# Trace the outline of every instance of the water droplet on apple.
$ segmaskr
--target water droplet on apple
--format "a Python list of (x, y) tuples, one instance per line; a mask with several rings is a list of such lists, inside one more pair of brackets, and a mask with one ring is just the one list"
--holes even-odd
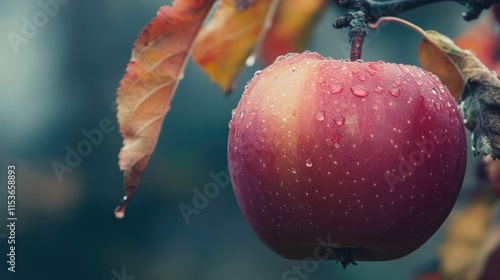
[(351, 92), (355, 95), (359, 97), (364, 97), (368, 95), (368, 90), (364, 87), (360, 85), (355, 85), (351, 87)]
[(345, 118), (341, 116), (338, 116), (334, 118), (334, 122), (339, 126), (343, 125), (345, 121)]
[(436, 89), (432, 88), (431, 90), (432, 94), (437, 95), (437, 93)]
[(374, 92), (379, 94), (383, 92), (384, 91), (384, 87), (378, 86), (374, 89)]
[(401, 86), (401, 80), (400, 79), (396, 79), (394, 82), (395, 84), (399, 86), (400, 84)]
[(296, 67), (292, 67), (292, 72), (295, 72), (296, 71)]
[(325, 118), (325, 112), (323, 111), (318, 111), (315, 116), (316, 120), (321, 121), (323, 121)]
[(336, 143), (334, 144), (335, 148), (338, 148), (336, 149), (340, 148), (340, 145), (338, 143)]
[(360, 59), (358, 59), (354, 62), (360, 63), (364, 63), (364, 60)]
[(284, 57), (283, 55), (280, 55), (276, 57), (275, 62), (281, 61)]
[(310, 54), (313, 52), (309, 50), (305, 50), (304, 52), (303, 50), (303, 54)]
[(289, 53), (285, 55), (285, 59), (286, 57), (287, 59), (292, 57), (298, 54), (294, 53)]
[(439, 84), (439, 88), (442, 94), (443, 93), (445, 92), (445, 87), (441, 84), (440, 86)]
[(243, 110), (239, 112), (239, 116), (242, 117), (244, 116), (244, 111)]
[(379, 71), (380, 69), (380, 65), (376, 63), (371, 63), (367, 66), (375, 71)]
[(400, 94), (400, 88), (398, 87), (393, 88), (389, 89), (390, 94), (394, 96), (395, 97), (399, 96)]
[(359, 80), (364, 81), (368, 78), (367, 77), (363, 75), (359, 75), (358, 78)]
[(231, 114), (231, 116), (234, 116), (236, 112), (236, 109), (232, 109)]
[(305, 163), (307, 167), (312, 167), (313, 165), (311, 158), (307, 158)]
[(296, 174), (297, 170), (293, 168), (290, 168), (287, 170), (293, 174)]
[(323, 84), (325, 81), (325, 79), (321, 76), (319, 76), (316, 81), (318, 84)]
[(331, 94), (335, 94), (340, 93), (343, 89), (343, 85), (339, 83), (333, 83), (329, 85), (330, 92)]
[(368, 72), (370, 76), (373, 76), (377, 73), (375, 71), (368, 69), (367, 68), (367, 72)]
[(256, 77), (260, 75), (262, 71), (261, 70), (257, 70), (254, 74), (254, 77)]
[(420, 86), (424, 83), (419, 79), (417, 79), (416, 82), (417, 85)]
[(435, 102), (434, 105), (435, 109), (439, 111), (441, 110), (441, 107), (439, 103)]

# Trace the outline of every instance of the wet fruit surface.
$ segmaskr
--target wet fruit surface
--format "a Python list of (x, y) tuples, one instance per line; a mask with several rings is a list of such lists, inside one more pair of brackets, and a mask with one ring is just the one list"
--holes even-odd
[(378, 62), (352, 62), (333, 60), (313, 53), (282, 56), (272, 65), (257, 74), (247, 87), (230, 123), (228, 155), (231, 178), (237, 199), (245, 217), (261, 240), (273, 250), (285, 257), (300, 259), (311, 256), (319, 245), (318, 238), (331, 240), (337, 246), (350, 249), (355, 260), (387, 260), (401, 257), (415, 250), (434, 234), (446, 218), (454, 205), (464, 177), (466, 158), (465, 134), (458, 108), (448, 91), (435, 76), (416, 67)]

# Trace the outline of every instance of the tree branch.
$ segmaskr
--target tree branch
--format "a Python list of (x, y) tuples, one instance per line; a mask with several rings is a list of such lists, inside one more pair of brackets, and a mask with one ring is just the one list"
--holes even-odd
[(334, 0), (342, 7), (348, 8), (348, 13), (334, 20), (333, 25), (334, 28), (342, 28), (349, 27), (349, 36), (351, 44), (351, 60), (354, 61), (361, 58), (363, 40), (366, 35), (367, 23), (371, 23), (375, 22), (380, 18), (386, 16), (394, 16), (400, 13), (416, 8), (430, 4), (447, 1), (454, 1), (466, 6), (466, 12), (462, 13), (463, 18), (468, 21), (475, 19), (480, 15), (483, 10), (489, 8), (496, 3), (500, 3), (500, 0), (392, 0), (388, 1), (366, 0)]

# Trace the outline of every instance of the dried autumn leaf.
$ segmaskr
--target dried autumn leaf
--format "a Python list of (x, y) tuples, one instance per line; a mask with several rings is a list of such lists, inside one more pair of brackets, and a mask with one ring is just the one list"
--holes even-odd
[(433, 73), (439, 77), (439, 78), (448, 89), (457, 102), (460, 100), (464, 87), (464, 80), (460, 72), (460, 71), (452, 60), (437, 42), (428, 34), (435, 31), (425, 31), (419, 27), (407, 21), (393, 17), (383, 17), (373, 24), (368, 25), (372, 28), (377, 28), (384, 22), (395, 22), (408, 27), (418, 33), (424, 38), (419, 47), (419, 58), (423, 68), (428, 71)]
[(277, 56), (289, 53), (296, 53), (304, 51), (311, 34), (311, 31), (324, 8), (326, 0), (288, 0), (286, 1), (281, 1), (273, 21), (273, 24), (267, 33), (263, 41), (260, 49), (259, 56), (266, 65), (270, 65), (275, 60)]
[(117, 116), (120, 127), (120, 131), (124, 139), (122, 148), (119, 154), (119, 168), (124, 171), (124, 185), (126, 194), (122, 202), (115, 210), (116, 217), (120, 218), (124, 216), (126, 205), (135, 194), (141, 176), (155, 147), (164, 118), (169, 109), (171, 101), (186, 64), (187, 59), (193, 42), (200, 28), (208, 15), (215, 0), (175, 0), (172, 7), (166, 6), (160, 8), (155, 18), (143, 29), (134, 45), (130, 62), (127, 67), (127, 72), (122, 79), (117, 95)]
[(461, 104), (465, 125), (472, 133), (472, 144), (473, 148), (476, 153), (481, 153), (485, 155), (490, 155), (495, 159), (500, 157), (500, 81), (497, 80), (490, 83), (488, 80), (474, 77), (469, 79), (464, 92)]
[(500, 81), (495, 72), (487, 68), (471, 51), (463, 50), (454, 44), (449, 38), (438, 33), (432, 35), (444, 49), (449, 57), (453, 60), (460, 70), (464, 78), (467, 82), (463, 94), (461, 102), (465, 126), (472, 132), (472, 144), (476, 153), (481, 153), (487, 155), (491, 155), (494, 159), (500, 157)]
[(212, 20), (203, 28), (198, 37), (194, 46), (193, 53), (193, 59), (210, 77), (212, 81), (221, 87), (223, 91), (227, 93), (231, 91), (233, 87), (234, 81), (244, 65), (247, 59), (252, 53), (268, 28), (277, 6), (279, 0), (256, 0), (251, 5), (241, 12), (234, 6), (233, 0), (222, 0), (221, 5), (217, 10)]

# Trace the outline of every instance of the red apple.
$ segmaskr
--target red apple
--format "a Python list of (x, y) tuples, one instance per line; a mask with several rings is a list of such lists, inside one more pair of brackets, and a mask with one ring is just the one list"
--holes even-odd
[[(274, 251), (286, 258), (299, 259), (320, 255), (319, 251), (328, 247), (318, 241), (328, 239), (342, 249), (349, 249), (355, 260), (390, 260), (404, 256), (417, 249), (433, 235), (450, 213), (461, 187), (466, 165), (466, 139), (461, 117), (454, 99), (436, 76), (417, 67), (380, 62), (354, 62), (333, 60), (314, 53), (307, 52), (302, 54), (288, 54), (260, 72), (249, 82), (230, 123), (228, 150), (229, 169), (236, 197), (243, 214), (259, 238)], [(337, 259), (336, 255), (327, 250), (329, 259)], [(321, 254), (326, 259), (324, 249)]]

